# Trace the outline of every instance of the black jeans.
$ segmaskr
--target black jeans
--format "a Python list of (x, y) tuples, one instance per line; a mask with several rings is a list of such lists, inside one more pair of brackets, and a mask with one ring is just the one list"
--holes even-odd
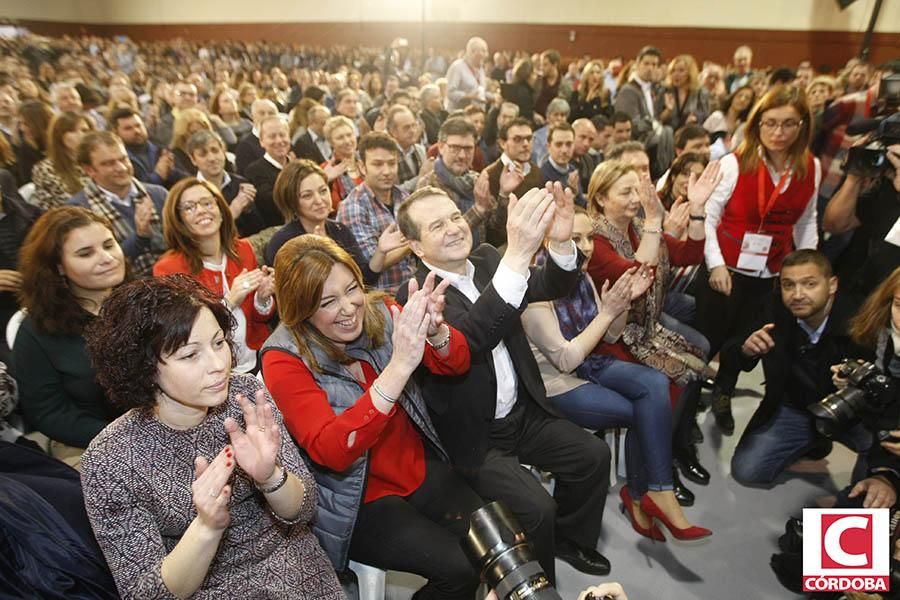
[(380, 568), (415, 573), (429, 580), (415, 595), (416, 600), (437, 599), (473, 599), (479, 582), (478, 576), (461, 549), (460, 540), (468, 530), (469, 515), (485, 503), (450, 466), (435, 459), (427, 458), (425, 479), (418, 489), (408, 497), (388, 496), (363, 504), (360, 508), (351, 542), (349, 555), (352, 560)]
[[(507, 505), (525, 530), (540, 563), (548, 577), (555, 582), (555, 540), (567, 539), (586, 547), (595, 548), (599, 537), (606, 498), (609, 486), (610, 450), (607, 444), (568, 420), (551, 416), (532, 400), (521, 395), (511, 413), (505, 418), (493, 421), (491, 432), (491, 446), (482, 465), (470, 480), (473, 488), (486, 500), (501, 500)], [(522, 467), (522, 462), (553, 473), (556, 479), (552, 498), (533, 475)]]
[[(709, 359), (721, 350), (723, 344), (733, 337), (744, 335), (754, 322), (778, 281), (777, 277), (764, 279), (745, 275), (731, 271), (732, 289), (729, 297), (712, 289), (709, 284), (709, 274), (704, 263), (697, 275), (697, 321), (696, 328), (708, 339), (710, 346)], [(733, 394), (741, 368), (720, 356), (719, 368), (715, 383), (721, 391), (730, 395)]]

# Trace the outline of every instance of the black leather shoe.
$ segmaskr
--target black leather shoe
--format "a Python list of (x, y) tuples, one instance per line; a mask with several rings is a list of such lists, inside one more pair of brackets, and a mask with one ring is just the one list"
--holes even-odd
[(677, 469), (673, 468), (673, 492), (680, 506), (685, 507), (693, 506), (695, 500), (695, 496), (692, 491), (685, 487), (681, 480)]
[(712, 393), (711, 409), (717, 425), (725, 436), (733, 435), (735, 426), (731, 408), (731, 395), (720, 392), (718, 389), (714, 389)]
[(557, 545), (555, 551), (556, 557), (566, 562), (580, 572), (592, 575), (603, 576), (610, 574), (611, 566), (609, 560), (606, 558), (595, 549), (582, 546), (570, 540), (562, 540)]
[(702, 485), (708, 485), (710, 478), (710, 473), (700, 464), (695, 449), (692, 445), (689, 449), (682, 450), (677, 456), (673, 458), (673, 463), (689, 481)]

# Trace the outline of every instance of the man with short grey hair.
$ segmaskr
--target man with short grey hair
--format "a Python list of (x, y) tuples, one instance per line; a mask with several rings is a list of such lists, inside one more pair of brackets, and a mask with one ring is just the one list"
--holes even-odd
[(448, 115), (447, 111), (443, 108), (441, 95), (439, 87), (434, 84), (429, 84), (422, 87), (420, 91), (420, 101), (422, 109), (419, 115), (424, 127), (427, 142), (430, 146), (438, 141), (439, 133), (441, 126), (446, 119)]
[(308, 159), (318, 164), (322, 164), (331, 158), (332, 150), (324, 135), (324, 126), (331, 114), (327, 107), (320, 105), (314, 105), (307, 111), (307, 127), (305, 132), (298, 136), (293, 145), (293, 151), (298, 158)]
[(548, 135), (551, 127), (558, 126), (567, 121), (571, 111), (569, 103), (564, 98), (555, 98), (548, 103), (547, 112), (547, 121), (545, 125), (534, 132), (534, 136), (532, 150), (532, 159), (536, 164), (541, 165), (546, 161), (548, 154)]
[(245, 171), (250, 164), (263, 157), (265, 152), (260, 143), (259, 132), (262, 121), (268, 117), (278, 115), (278, 109), (273, 101), (266, 99), (257, 99), (251, 105), (251, 119), (253, 123), (253, 127), (250, 132), (242, 138), (235, 151), (235, 168), (239, 174), (246, 176)]
[(473, 103), (483, 105), (493, 100), (494, 94), (486, 91), (486, 77), (482, 66), (488, 55), (488, 46), (484, 39), (473, 37), (467, 42), (465, 55), (452, 63), (448, 69), (446, 76), (448, 83), (448, 110), (464, 109), (468, 104)]

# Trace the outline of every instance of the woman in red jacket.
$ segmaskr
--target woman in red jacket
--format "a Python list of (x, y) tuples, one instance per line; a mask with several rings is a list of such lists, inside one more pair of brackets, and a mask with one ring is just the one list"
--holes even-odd
[(436, 287), (431, 274), (419, 291), (415, 279), (409, 283), (409, 300), (403, 309), (380, 292), (365, 292), (361, 271), (349, 254), (329, 238), (307, 235), (288, 240), (275, 257), (281, 323), (263, 347), (262, 360), (265, 383), (282, 413), (288, 430), (310, 459), (320, 488), (318, 513), (313, 528), (338, 572), (347, 568), (348, 559), (386, 569), (417, 573), (429, 581), (416, 598), (472, 600), (479, 577), (466, 559), (458, 541), (468, 529), (468, 516), (484, 503), (451, 467), (429, 415), (429, 408), (412, 374), (422, 365), (428, 376), (457, 376), (469, 371), (470, 351), (463, 335), (443, 322), (444, 293), (449, 280)]
[(268, 336), (267, 321), (275, 314), (273, 270), (265, 266), (259, 268), (251, 245), (247, 240), (238, 238), (236, 226), (228, 206), (217, 187), (192, 177), (180, 181), (169, 191), (164, 208), (164, 238), (170, 250), (159, 259), (153, 270), (155, 276), (182, 273), (192, 276), (212, 292), (221, 295), (225, 304), (232, 312), (237, 322), (234, 337), (236, 372), (254, 372), (258, 370), (256, 353)]
[[(769, 91), (752, 109), (746, 125), (744, 140), (734, 154), (727, 155), (721, 159), (722, 180), (713, 192), (706, 206), (705, 268), (697, 275), (697, 327), (710, 341), (710, 356), (716, 354), (727, 339), (741, 333), (751, 324), (763, 298), (771, 294), (784, 258), (795, 249), (816, 249), (818, 241), (816, 207), (821, 171), (819, 161), (808, 151), (814, 123), (803, 92), (795, 86), (780, 86)], [(740, 368), (724, 362), (720, 365), (712, 398), (712, 411), (719, 426), (727, 436), (734, 432), (734, 423), (731, 412), (731, 398)]]

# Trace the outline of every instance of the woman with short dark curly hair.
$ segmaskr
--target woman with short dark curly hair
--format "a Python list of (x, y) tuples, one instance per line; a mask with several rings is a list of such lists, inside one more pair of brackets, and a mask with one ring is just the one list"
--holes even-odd
[(97, 367), (97, 377), (114, 403), (129, 410), (97, 436), (83, 456), (82, 483), (89, 520), (123, 598), (343, 598), (341, 588), (326, 556), (308, 527), (317, 503), (317, 487), (283, 425), (282, 416), (256, 377), (232, 374), (233, 355), (231, 345), (232, 314), (215, 295), (187, 276), (174, 275), (131, 283), (115, 290), (86, 334), (88, 351)]
[(81, 454), (93, 437), (102, 430), (115, 415), (107, 404), (103, 391), (95, 381), (95, 374), (87, 355), (83, 335), (84, 327), (95, 318), (103, 301), (126, 277), (126, 261), (107, 220), (86, 209), (66, 206), (50, 210), (37, 220), (26, 238), (20, 253), (20, 271), (22, 278), (19, 300), (28, 314), (18, 331), (13, 348), (13, 369), (19, 384), (20, 401), (28, 424), (51, 439), (51, 454), (77, 468)]

